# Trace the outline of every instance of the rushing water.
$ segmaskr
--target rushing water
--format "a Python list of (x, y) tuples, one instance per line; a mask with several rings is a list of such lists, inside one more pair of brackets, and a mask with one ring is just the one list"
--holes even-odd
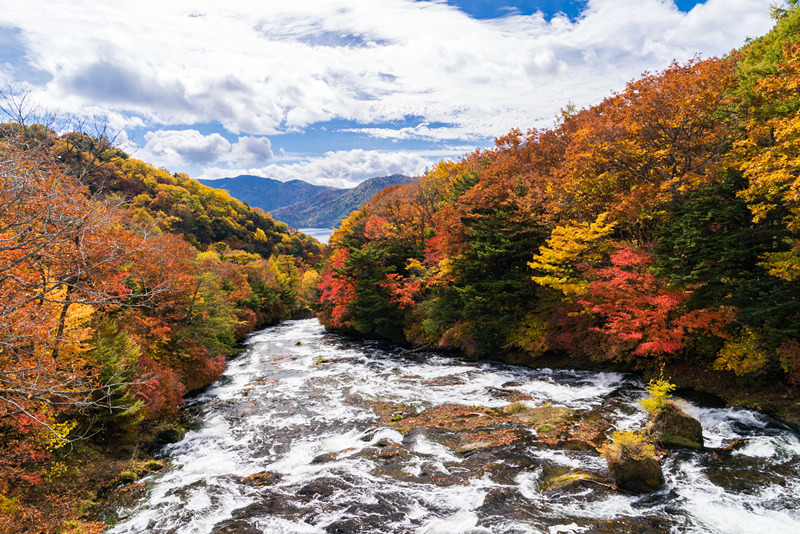
[(541, 447), (523, 440), (510, 446), (459, 454), (443, 439), (413, 430), (405, 435), (381, 423), (369, 401), (412, 405), (419, 411), (441, 404), (498, 407), (508, 404), (509, 394), (520, 393), (532, 397), (526, 404), (564, 406), (583, 412), (601, 413), (617, 428), (642, 426), (645, 418), (636, 401), (645, 395), (641, 380), (634, 375), (572, 371), (533, 370), (493, 363), (473, 363), (434, 354), (410, 354), (389, 345), (348, 340), (325, 333), (315, 320), (286, 322), (249, 338), (249, 351), (230, 363), (223, 379), (195, 400), (189, 409), (198, 422), (183, 440), (163, 450), (171, 466), (123, 494), (114, 511), (120, 521), (110, 532), (239, 533), (322, 533), (327, 532), (426, 533), (733, 532), (800, 532), (800, 440), (796, 433), (764, 415), (747, 410), (688, 407), (702, 422), (708, 450), (671, 452), (664, 462), (666, 482), (654, 495), (638, 496), (615, 492), (599, 484), (579, 484), (564, 490), (545, 488), (545, 477), (575, 469), (608, 477), (604, 462), (596, 451)]

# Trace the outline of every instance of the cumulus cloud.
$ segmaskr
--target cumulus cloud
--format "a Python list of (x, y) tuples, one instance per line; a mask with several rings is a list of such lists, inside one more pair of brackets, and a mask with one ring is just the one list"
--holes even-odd
[(540, 126), (570, 99), (580, 106), (590, 105), (644, 71), (664, 68), (672, 59), (685, 60), (697, 53), (719, 55), (770, 29), (769, 0), (707, 0), (687, 14), (679, 11), (671, 0), (589, 0), (582, 15), (575, 19), (513, 14), (499, 19), (476, 20), (445, 2), (412, 2), (405, 0), (310, 0), (296, 3), (222, 4), (208, 0), (177, 0), (167, 3), (150, 0), (122, 5), (75, 0), (69, 4), (46, 2), (48, 17), (39, 16), (44, 0), (10, 3), (0, 13), (0, 25), (13, 28), (32, 68), (47, 74), (49, 81), (41, 87), (41, 96), (77, 112), (91, 102), (145, 119), (151, 126), (219, 122), (231, 133), (246, 135), (267, 135), (301, 129), (320, 121), (342, 118), (369, 126), (413, 115), (467, 130), (474, 136), (496, 136), (513, 127)]
[[(248, 173), (286, 180), (296, 178), (331, 185), (350, 186), (365, 178), (394, 173), (416, 174), (447, 153), (446, 144), (491, 144), (490, 139), (516, 128), (550, 127), (559, 110), (570, 102), (580, 108), (593, 105), (645, 71), (660, 71), (674, 59), (721, 55), (770, 29), (770, 0), (706, 0), (687, 13), (678, 10), (673, 0), (587, 0), (579, 17), (524, 15), (512, 10), (502, 18), (476, 20), (444, 0), (305, 0), (301, 2), (218, 2), (211, 0), (143, 0), (133, 3), (31, 0), (7, 3), (0, 12), (0, 29), (10, 36), (12, 63), (0, 64), (0, 77), (32, 87), (32, 97), (44, 107), (78, 115), (113, 116), (115, 124), (135, 126), (134, 139), (146, 130), (143, 147), (126, 147), (135, 157), (174, 170), (217, 177)], [(344, 132), (334, 151), (299, 161), (273, 157), (273, 148), (285, 133), (320, 132), (325, 121), (332, 121), (331, 135)], [(371, 148), (397, 146), (398, 151), (354, 150), (362, 141)], [(309, 136), (308, 153), (320, 153), (319, 137)], [(407, 149), (427, 145), (438, 149), (428, 154)], [(218, 134), (206, 130), (208, 124), (221, 124)], [(409, 116), (422, 123), (409, 127)]]
[(134, 153), (136, 157), (162, 167), (177, 169), (184, 169), (188, 167), (200, 167), (227, 161), (229, 167), (238, 167), (265, 163), (274, 158), (269, 138), (249, 136), (239, 137), (235, 143), (231, 143), (219, 134), (215, 133), (205, 135), (194, 129), (184, 130), (160, 130), (147, 132), (144, 136), (146, 145)]
[(186, 97), (186, 90), (180, 79), (159, 80), (157, 76), (123, 60), (102, 60), (83, 65), (56, 82), (64, 93), (77, 95), (91, 102), (103, 102), (116, 105), (136, 107), (145, 106), (156, 111), (175, 109), (185, 109), (191, 107)]
[[(382, 151), (357, 149), (346, 151), (330, 151), (321, 156), (308, 158), (304, 160), (288, 164), (279, 164), (275, 163), (261, 167), (236, 169), (215, 167), (205, 169), (201, 178), (214, 179), (245, 174), (267, 177), (283, 181), (298, 179), (319, 185), (338, 187), (353, 187), (367, 178), (397, 174), (416, 176), (442, 158), (443, 151), (430, 152), (420, 151)], [(460, 156), (466, 151), (462, 148), (451, 149)]]
[(179, 167), (183, 165), (204, 165), (218, 161), (222, 156), (230, 151), (231, 145), (225, 138), (218, 134), (204, 135), (196, 130), (191, 129), (187, 130), (161, 130), (145, 133), (146, 144), (143, 150), (144, 154), (144, 159), (160, 166), (169, 167)]
[(272, 159), (274, 155), (271, 148), (271, 143), (269, 139), (264, 137), (259, 137), (248, 136), (244, 137), (240, 137), (237, 143), (233, 144), (229, 159), (236, 165), (252, 165), (260, 163), (264, 163)]

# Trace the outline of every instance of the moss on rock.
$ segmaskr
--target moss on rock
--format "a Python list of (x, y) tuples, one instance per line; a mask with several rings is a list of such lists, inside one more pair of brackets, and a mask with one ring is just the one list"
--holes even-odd
[(702, 448), (704, 444), (702, 428), (700, 421), (683, 412), (675, 403), (669, 402), (653, 416), (647, 430), (648, 435), (653, 439), (664, 446), (671, 447)]
[(664, 483), (663, 473), (655, 452), (655, 448), (641, 432), (627, 432), (615, 431), (612, 436), (612, 440), (599, 449), (606, 459), (608, 467), (618, 487), (625, 490), (636, 493), (646, 493), (652, 491)]

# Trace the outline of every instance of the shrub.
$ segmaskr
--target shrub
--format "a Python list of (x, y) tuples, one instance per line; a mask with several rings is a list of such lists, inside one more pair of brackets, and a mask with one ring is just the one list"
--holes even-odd
[(605, 443), (599, 450), (606, 459), (609, 464), (616, 463), (621, 463), (628, 460), (633, 460), (640, 461), (655, 458), (655, 448), (653, 444), (649, 442), (645, 434), (641, 432), (631, 431), (614, 431), (611, 437), (611, 441)]
[(670, 394), (677, 386), (671, 383), (667, 380), (662, 378), (657, 379), (651, 379), (646, 387), (647, 392), (650, 394), (650, 398), (644, 399), (639, 401), (643, 409), (649, 413), (654, 415), (662, 411), (670, 401), (668, 400), (673, 396)]

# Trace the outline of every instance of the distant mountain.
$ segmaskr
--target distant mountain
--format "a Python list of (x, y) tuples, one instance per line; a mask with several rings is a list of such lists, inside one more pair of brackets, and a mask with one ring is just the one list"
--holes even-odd
[(270, 212), (274, 219), (284, 222), (295, 228), (314, 227), (335, 227), (354, 210), (358, 209), (368, 202), (373, 196), (385, 188), (393, 185), (409, 183), (415, 179), (402, 175), (391, 175), (391, 176), (371, 178), (351, 189), (331, 189), (321, 192), (310, 198), (291, 205), (275, 209)]
[(201, 184), (214, 188), (226, 190), (233, 197), (253, 207), (258, 207), (270, 213), (277, 208), (297, 203), (308, 199), (316, 195), (329, 190), (342, 193), (349, 190), (316, 185), (300, 180), (295, 180), (284, 182), (272, 179), (250, 175), (241, 175), (231, 178), (225, 178), (213, 180), (205, 179), (198, 180)]
[(295, 228), (316, 227), (332, 228), (336, 226), (354, 210), (358, 209), (384, 188), (393, 185), (409, 183), (414, 179), (403, 175), (394, 175), (368, 179), (352, 189), (343, 189), (314, 185), (301, 180), (282, 182), (277, 180), (249, 175), (241, 175), (236, 177), (213, 180), (197, 180), (202, 184), (227, 191), (234, 197), (254, 207), (258, 207), (270, 212), (274, 219), (284, 222)]

